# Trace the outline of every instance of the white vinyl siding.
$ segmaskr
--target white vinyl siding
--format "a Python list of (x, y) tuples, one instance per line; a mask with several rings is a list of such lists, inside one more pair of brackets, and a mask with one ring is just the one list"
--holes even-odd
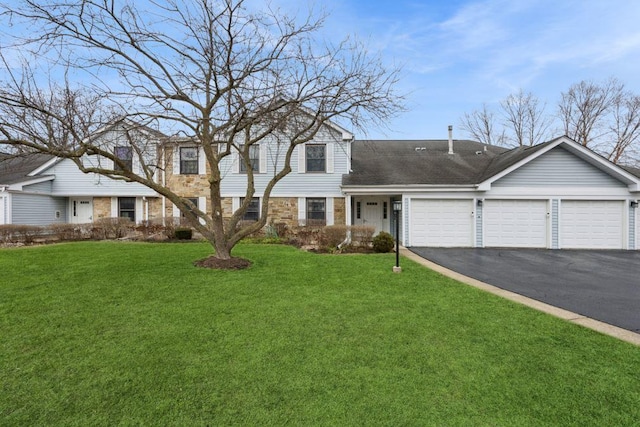
[(548, 186), (555, 187), (569, 186), (586, 187), (625, 187), (626, 185), (601, 170), (560, 147), (556, 147), (493, 183), (494, 186), (503, 187)]
[[(11, 223), (15, 224), (44, 226), (56, 223), (62, 223), (66, 222), (67, 203), (66, 199), (59, 197), (52, 197), (47, 195), (21, 194), (12, 194), (11, 213)], [(60, 216), (56, 218), (56, 212), (60, 212)]]
[(410, 229), (410, 241), (412, 246), (447, 247), (473, 247), (473, 227), (474, 211), (473, 200), (444, 199), (424, 200), (414, 198), (411, 202)]
[(484, 247), (506, 247), (547, 248), (547, 200), (485, 200), (483, 208), (484, 222)]
[(61, 161), (42, 173), (46, 174), (55, 175), (55, 180), (52, 181), (52, 195), (57, 196), (112, 196), (116, 195), (129, 196), (156, 196), (157, 194), (152, 190), (140, 184), (118, 180), (114, 180), (107, 177), (94, 174), (83, 174), (71, 160), (66, 159)]
[[(327, 148), (327, 173), (316, 172), (312, 173), (305, 173), (304, 145), (298, 146), (294, 151), (291, 163), (292, 172), (283, 178), (274, 188), (271, 194), (272, 197), (296, 197), (303, 195), (310, 197), (344, 197), (341, 190), (342, 180), (342, 175), (348, 173), (348, 143), (327, 143), (325, 145), (333, 148)], [(283, 166), (284, 156), (284, 151), (278, 152), (276, 144), (265, 144), (265, 148), (261, 148), (261, 168), (260, 173), (254, 175), (255, 195), (261, 197), (268, 182), (273, 176), (275, 172)], [(247, 185), (247, 179), (246, 174), (235, 173), (237, 165), (237, 156), (232, 155), (224, 159), (221, 168), (223, 174), (222, 189), (222, 197), (244, 197)], [(263, 173), (262, 166), (267, 170)], [(262, 155), (266, 150), (266, 156)]]
[(592, 249), (622, 249), (624, 232), (624, 201), (619, 201), (562, 200), (560, 207), (560, 242), (561, 248)]

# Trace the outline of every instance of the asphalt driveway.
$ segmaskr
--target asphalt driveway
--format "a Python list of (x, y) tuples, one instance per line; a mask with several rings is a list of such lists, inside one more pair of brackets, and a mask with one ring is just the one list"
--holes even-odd
[(413, 247), (408, 249), (420, 256), (449, 269), (500, 288), (635, 332), (640, 332), (640, 251), (624, 251), (612, 250), (602, 251), (522, 249), (452, 248), (423, 248)]

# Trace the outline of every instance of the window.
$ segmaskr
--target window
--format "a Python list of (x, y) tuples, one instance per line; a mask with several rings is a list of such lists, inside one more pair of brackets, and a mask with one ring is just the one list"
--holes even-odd
[(198, 156), (198, 147), (180, 147), (180, 174), (198, 174), (198, 165), (199, 161)]
[(315, 144), (313, 145), (306, 145), (305, 149), (306, 153), (306, 172), (326, 172), (326, 145), (321, 145)]
[[(190, 201), (196, 208), (199, 208), (198, 198), (185, 198), (185, 199)], [(183, 212), (181, 212), (181, 216), (182, 218), (186, 218), (185, 213)]]
[(306, 215), (307, 225), (324, 224), (326, 221), (326, 198), (307, 198), (306, 201), (307, 207), (306, 211)]
[(116, 146), (114, 150), (114, 155), (120, 162), (114, 161), (114, 171), (132, 171), (132, 166), (133, 152), (132, 147), (128, 146)]
[[(242, 219), (248, 221), (258, 221), (260, 214), (260, 203), (258, 197), (253, 197)], [(245, 198), (240, 198), (240, 204), (242, 204)]]
[[(260, 164), (260, 149), (259, 145), (251, 145), (249, 148), (249, 154), (248, 152), (251, 167), (254, 172), (259, 172)], [(240, 155), (240, 173), (246, 173), (248, 168), (246, 163)], [(240, 145), (240, 150), (243, 151), (244, 149), (244, 145)]]
[(128, 218), (135, 223), (135, 207), (136, 201), (135, 197), (119, 197), (118, 200), (118, 216), (124, 218)]

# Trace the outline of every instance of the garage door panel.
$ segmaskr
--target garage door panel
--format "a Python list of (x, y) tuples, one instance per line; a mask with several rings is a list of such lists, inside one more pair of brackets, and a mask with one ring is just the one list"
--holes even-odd
[(592, 249), (623, 249), (624, 221), (624, 202), (618, 201), (564, 200), (561, 204), (560, 227), (560, 243), (563, 248)]
[(411, 203), (411, 246), (452, 247), (472, 247), (473, 227), (473, 200), (424, 200), (414, 199)]
[(547, 247), (547, 216), (548, 209), (546, 200), (485, 200), (483, 213), (484, 219), (485, 234), (484, 245), (488, 247), (519, 247), (542, 248)]

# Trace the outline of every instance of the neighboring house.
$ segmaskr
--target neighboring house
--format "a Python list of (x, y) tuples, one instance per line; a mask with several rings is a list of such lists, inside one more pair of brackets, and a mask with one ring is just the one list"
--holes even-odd
[[(283, 222), (291, 226), (302, 224), (324, 224), (371, 225), (378, 231), (395, 231), (393, 201), (401, 201), (400, 238), (404, 246), (465, 247), (504, 247), (640, 249), (640, 171), (616, 165), (564, 136), (537, 146), (510, 150), (470, 141), (448, 140), (408, 141), (355, 141), (350, 133), (332, 123), (313, 140), (295, 149), (291, 173), (276, 185), (271, 196), (268, 222)], [(0, 223), (46, 224), (56, 222), (91, 222), (100, 218), (125, 216), (137, 221), (180, 217), (179, 211), (163, 197), (140, 185), (80, 172), (72, 161), (35, 155), (0, 165)], [(168, 138), (158, 132), (142, 127), (140, 136), (151, 140), (149, 156), (159, 156), (165, 162), (157, 179), (210, 214), (208, 172), (203, 152), (188, 139)], [(266, 184), (283, 162), (284, 148), (275, 141), (266, 141), (256, 146), (251, 154), (256, 192), (245, 220), (258, 218)], [(235, 154), (221, 161), (223, 216), (229, 217), (240, 205), (246, 189), (246, 166)], [(124, 128), (114, 125), (96, 135), (127, 158)], [(136, 169), (136, 159), (131, 159), (131, 167)]]
[(395, 200), (402, 200), (401, 240), (405, 246), (460, 247), (503, 247), (640, 249), (640, 215), (638, 205), (640, 194), (640, 171), (619, 167), (565, 136), (537, 146), (507, 150), (470, 141), (355, 141), (352, 147), (352, 172), (344, 176), (342, 188), (352, 212), (353, 224), (371, 224), (378, 230), (395, 230), (391, 204)]

